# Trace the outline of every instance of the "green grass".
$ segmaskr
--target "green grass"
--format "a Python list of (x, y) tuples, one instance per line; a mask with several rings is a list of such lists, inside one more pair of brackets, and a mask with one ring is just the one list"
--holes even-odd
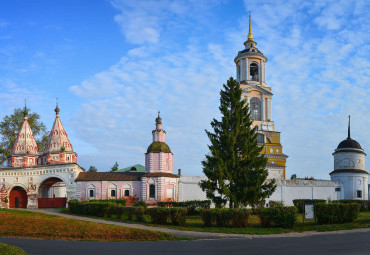
[(0, 255), (27, 255), (27, 253), (23, 250), (19, 248), (6, 244), (4, 244), (0, 243)]
[[(326, 231), (347, 230), (361, 228), (370, 228), (370, 212), (361, 212), (358, 218), (352, 223), (325, 225), (315, 225), (315, 221), (306, 221), (303, 228), (303, 215), (298, 213), (297, 224), (292, 229), (276, 228), (264, 228), (260, 226), (258, 216), (252, 214), (249, 219), (249, 226), (246, 228), (235, 228), (213, 227), (204, 227), (200, 216), (187, 216), (186, 225), (185, 227), (166, 225), (155, 225), (150, 223), (150, 215), (144, 215), (145, 222), (131, 221), (127, 220), (127, 216), (123, 215), (121, 220), (117, 220), (114, 215), (112, 218), (104, 218), (105, 220), (118, 221), (126, 223), (132, 223), (174, 229), (190, 231), (219, 233), (242, 234), (251, 234), (262, 235), (286, 233), (293, 232), (316, 231), (322, 232)], [(70, 214), (67, 208), (61, 210), (62, 213)], [(102, 218), (82, 215), (86, 217), (97, 218)]]

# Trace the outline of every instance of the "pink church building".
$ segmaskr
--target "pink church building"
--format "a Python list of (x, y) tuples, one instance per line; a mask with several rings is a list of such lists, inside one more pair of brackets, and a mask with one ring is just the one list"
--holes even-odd
[(145, 172), (138, 172), (135, 168), (125, 172), (83, 172), (79, 174), (76, 180), (77, 185), (78, 195), (82, 200), (99, 199), (109, 199), (131, 197), (133, 196), (149, 203), (159, 201), (178, 201), (178, 195), (179, 176), (173, 173), (173, 154), (168, 146), (165, 142), (165, 137), (166, 133), (162, 128), (162, 118), (158, 115), (156, 122), (156, 128), (152, 132), (153, 141), (149, 146), (145, 155)]

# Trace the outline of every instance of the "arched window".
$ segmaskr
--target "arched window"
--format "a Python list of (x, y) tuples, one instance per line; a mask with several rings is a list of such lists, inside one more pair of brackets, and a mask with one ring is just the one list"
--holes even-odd
[(254, 120), (262, 120), (261, 115), (261, 100), (259, 98), (255, 97), (253, 97), (250, 101), (250, 105), (251, 119)]
[(255, 81), (259, 81), (259, 68), (257, 63), (251, 63), (250, 66), (250, 80)]
[(154, 184), (150, 184), (149, 187), (149, 197), (151, 198), (155, 198), (155, 185)]
[(264, 134), (262, 134), (258, 133), (257, 136), (257, 142), (260, 143), (264, 143)]

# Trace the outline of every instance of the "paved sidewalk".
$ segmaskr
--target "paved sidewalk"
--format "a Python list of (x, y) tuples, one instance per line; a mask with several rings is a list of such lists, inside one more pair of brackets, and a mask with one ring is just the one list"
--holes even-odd
[(261, 235), (237, 234), (218, 233), (202, 232), (188, 231), (172, 229), (160, 227), (156, 227), (138, 224), (125, 223), (105, 220), (73, 215), (65, 214), (55, 211), (57, 210), (35, 209), (28, 209), (26, 210), (42, 213), (64, 217), (74, 219), (99, 223), (115, 225), (127, 227), (132, 228), (148, 230), (159, 231), (172, 234), (176, 237), (190, 238), (203, 239), (219, 239), (242, 238), (246, 239), (265, 238), (297, 237), (303, 237), (319, 235), (344, 234), (349, 233), (370, 232), (370, 228), (357, 229), (351, 230), (344, 230), (325, 232), (308, 231), (306, 232), (293, 232), (281, 234)]

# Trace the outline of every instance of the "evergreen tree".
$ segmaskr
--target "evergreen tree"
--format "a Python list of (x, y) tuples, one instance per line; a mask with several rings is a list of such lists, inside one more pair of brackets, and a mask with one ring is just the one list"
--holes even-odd
[(114, 172), (117, 171), (119, 166), (117, 162), (116, 162), (111, 169), (110, 172)]
[[(0, 148), (0, 164), (6, 161), (11, 152), (19, 132), (24, 121), (24, 108), (15, 108), (11, 115), (6, 115), (0, 123), (0, 133), (1, 137)], [(43, 152), (46, 145), (48, 141), (48, 135), (45, 124), (40, 121), (40, 115), (36, 113), (28, 113), (28, 122), (31, 128), (37, 144), (39, 152)], [(26, 111), (30, 112), (29, 107)]]
[[(97, 172), (97, 168), (94, 166), (90, 166), (88, 170), (88, 172)], [(118, 170), (118, 166), (117, 164), (117, 168)]]
[(209, 149), (210, 151), (202, 162), (204, 174), (207, 176), (207, 180), (201, 181), (200, 185), (203, 191), (206, 191), (207, 197), (213, 201), (218, 206), (223, 206), (228, 201), (231, 208), (235, 208), (248, 205), (254, 208), (258, 205), (264, 203), (265, 199), (273, 193), (276, 188), (275, 180), (270, 181), (266, 181), (268, 174), (266, 167), (267, 159), (260, 153), (262, 149), (257, 142), (257, 128), (252, 128), (252, 122), (250, 118), (249, 108), (245, 100), (241, 100), (242, 92), (238, 82), (231, 77), (224, 86), (220, 93), (220, 105), (219, 109), (222, 115), (221, 122), (215, 119), (210, 123), (215, 132), (206, 131), (210, 141)]

